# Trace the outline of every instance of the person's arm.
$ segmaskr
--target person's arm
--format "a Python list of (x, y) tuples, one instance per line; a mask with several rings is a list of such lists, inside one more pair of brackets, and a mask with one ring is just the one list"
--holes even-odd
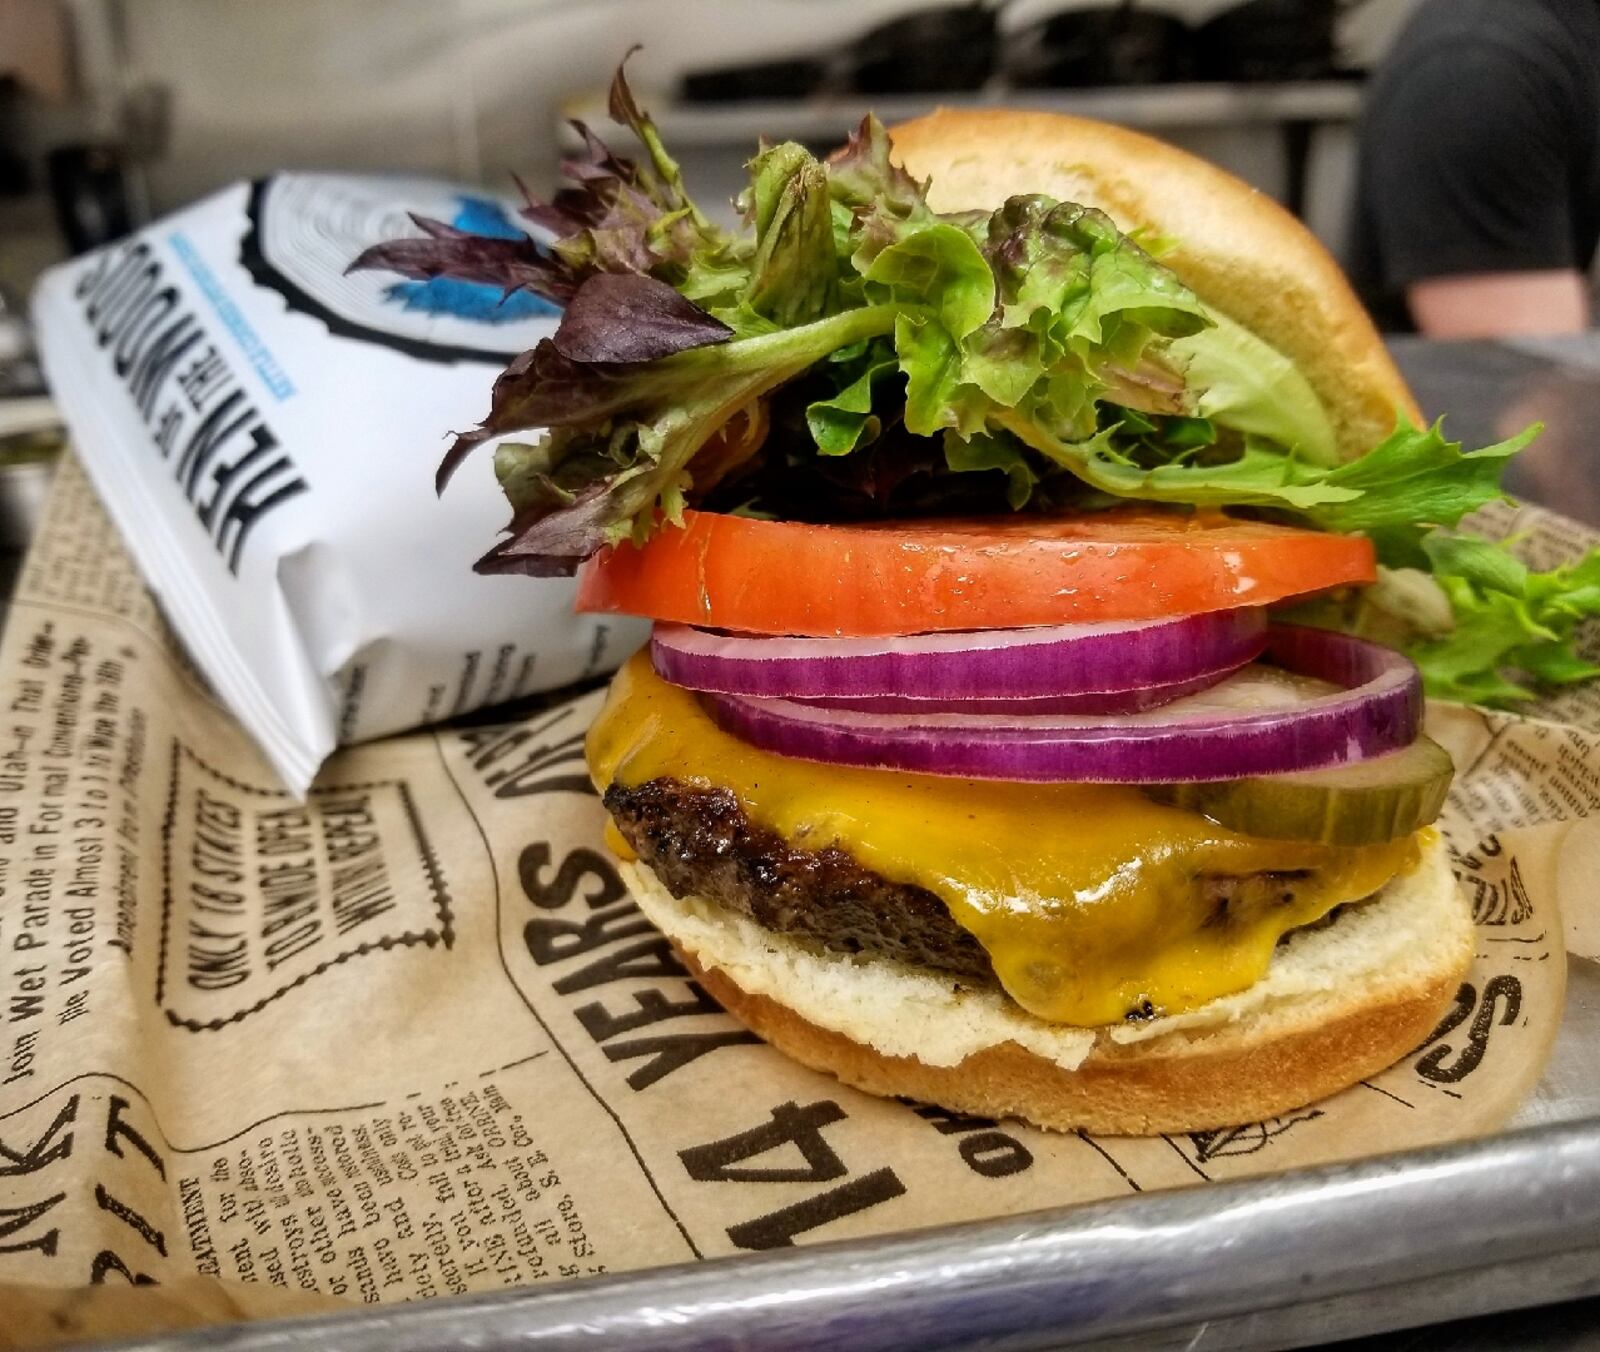
[(1525, 334), (1567, 334), (1585, 331), (1591, 318), (1587, 281), (1575, 268), (1539, 271), (1452, 275), (1415, 282), (1406, 289), (1406, 298), (1413, 320), (1421, 334), (1438, 339), (1488, 338)]
[(1489, 337), (1518, 333), (1570, 332), (1587, 324), (1588, 306), (1572, 234), (1572, 96), (1568, 67), (1529, 15), (1513, 15), (1515, 27), (1503, 15), (1491, 32), (1452, 34), (1382, 73), (1361, 126), (1362, 190), (1366, 214), (1373, 223), (1383, 283), (1405, 297), (1419, 330), (1435, 337)]

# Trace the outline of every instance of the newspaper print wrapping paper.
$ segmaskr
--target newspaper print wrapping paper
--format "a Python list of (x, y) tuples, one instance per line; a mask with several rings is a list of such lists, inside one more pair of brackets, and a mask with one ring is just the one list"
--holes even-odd
[[(1429, 718), (1459, 765), (1444, 829), (1480, 927), (1479, 958), (1452, 1011), (1415, 1055), (1333, 1099), (1268, 1122), (1144, 1140), (1055, 1134), (862, 1095), (774, 1054), (713, 1005), (630, 902), (601, 841), (603, 814), (585, 775), (581, 743), (599, 692), (522, 717), (410, 735), (340, 752), (302, 804), (285, 791), (176, 646), (75, 462), (67, 461), (18, 588), (0, 649), (0, 1257), (0, 1348), (202, 1321), (519, 1286), (1177, 1186), (1456, 1138), (1499, 1126), (1537, 1082), (1560, 1019), (1568, 949), (1600, 954), (1600, 913), (1585, 882), (1600, 865), (1600, 834), (1584, 816), (1600, 797), (1599, 694), (1571, 694), (1536, 720), (1441, 706)], [(1579, 528), (1532, 510), (1491, 524), (1536, 529), (1528, 548), (1555, 558), (1583, 546)]]

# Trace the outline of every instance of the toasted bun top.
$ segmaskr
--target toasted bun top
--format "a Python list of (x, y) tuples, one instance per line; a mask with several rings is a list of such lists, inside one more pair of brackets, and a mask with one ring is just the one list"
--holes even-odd
[(991, 209), (1013, 194), (1038, 193), (1101, 208), (1126, 232), (1140, 227), (1179, 246), (1161, 259), (1205, 301), (1261, 337), (1296, 364), (1326, 407), (1344, 459), (1357, 458), (1391, 432), (1401, 411), (1420, 424), (1419, 408), (1338, 265), (1308, 229), (1271, 198), (1214, 165), (1157, 139), (1113, 125), (1056, 113), (993, 109), (941, 110), (890, 129), (899, 160), (919, 179), (931, 178), (930, 204), (939, 211)]

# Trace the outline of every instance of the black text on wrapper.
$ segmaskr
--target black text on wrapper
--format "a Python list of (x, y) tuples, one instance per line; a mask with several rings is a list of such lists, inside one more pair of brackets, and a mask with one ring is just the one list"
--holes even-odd
[(128, 392), (161, 457), (170, 463), (175, 481), (230, 572), (237, 574), (246, 539), (265, 515), (308, 490), (306, 482), (215, 343), (211, 342), (195, 311), (187, 306), (147, 241), (137, 239), (123, 248), (100, 253), (80, 276), (73, 291), (97, 344)]

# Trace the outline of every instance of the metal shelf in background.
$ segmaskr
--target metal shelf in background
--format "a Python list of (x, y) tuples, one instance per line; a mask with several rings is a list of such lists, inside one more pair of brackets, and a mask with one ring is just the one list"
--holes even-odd
[[(723, 104), (689, 104), (658, 97), (645, 99), (668, 146), (750, 144), (764, 131), (780, 129), (783, 135), (804, 141), (837, 142), (871, 110), (888, 124), (913, 118), (938, 106), (961, 108), (996, 106), (1066, 112), (1138, 128), (1202, 127), (1247, 124), (1354, 122), (1361, 107), (1362, 87), (1358, 81), (1332, 80), (1272, 84), (1199, 83), (1088, 89), (998, 89), (976, 93), (879, 96), (833, 95), (804, 100), (746, 101)], [(602, 93), (571, 100), (562, 112), (600, 126), (608, 120)], [(575, 149), (579, 143), (571, 132), (563, 144)]]

